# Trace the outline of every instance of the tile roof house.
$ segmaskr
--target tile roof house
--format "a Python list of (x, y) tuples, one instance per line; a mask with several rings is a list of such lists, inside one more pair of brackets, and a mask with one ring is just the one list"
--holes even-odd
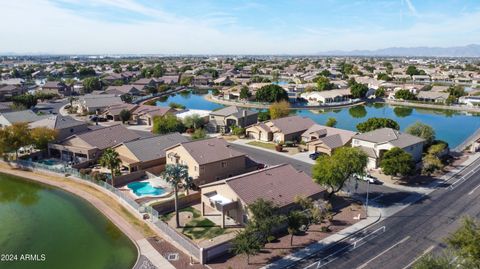
[(247, 126), (257, 123), (258, 119), (258, 112), (249, 110), (235, 106), (230, 106), (214, 111), (212, 111), (209, 116), (209, 126), (213, 128), (216, 132), (229, 133), (232, 126), (236, 126), (244, 128)]
[(398, 147), (404, 150), (408, 153), (412, 155), (413, 159), (418, 162), (422, 159), (423, 147), (425, 143), (425, 140), (421, 138), (389, 128), (382, 128), (373, 131), (356, 135), (352, 139), (352, 147), (359, 147), (368, 155), (369, 159), (367, 167), (370, 169), (374, 169), (378, 167), (379, 161), (385, 152), (395, 147)]
[(246, 128), (246, 133), (248, 137), (258, 140), (267, 141), (281, 142), (290, 141), (300, 141), (302, 133), (315, 124), (315, 122), (309, 118), (305, 117), (297, 116), (291, 116), (267, 121), (258, 123), (250, 126)]
[(201, 192), (202, 215), (206, 215), (206, 206), (212, 210), (221, 214), (223, 221), (222, 226), (225, 227), (225, 216), (235, 220), (235, 222), (241, 225), (245, 224), (249, 218), (248, 206), (261, 198), (272, 202), (279, 207), (281, 211), (286, 212), (294, 207), (294, 200), (296, 196), (310, 197), (314, 199), (320, 199), (324, 196), (325, 189), (316, 183), (304, 172), (298, 171), (289, 164), (282, 164), (263, 169), (213, 182), (200, 186)]
[(3, 113), (0, 116), (0, 127), (9, 126), (15, 123), (25, 122), (28, 123), (34, 122), (45, 118), (49, 116), (46, 115), (40, 116), (36, 114), (31, 110), (24, 110), (20, 111), (16, 111)]
[(62, 96), (67, 96), (71, 95), (71, 87), (66, 85), (65, 83), (56, 81), (47, 81), (42, 87), (42, 92), (46, 93), (50, 93), (55, 94)]
[(100, 127), (96, 129), (82, 133), (70, 136), (58, 142), (49, 144), (49, 155), (51, 156), (58, 157), (63, 160), (78, 163), (91, 160), (97, 160), (101, 155), (103, 151), (107, 148), (113, 147), (119, 144), (141, 138), (140, 135), (128, 129), (119, 123), (118, 125)]
[(180, 164), (187, 165), (189, 174), (193, 179), (196, 186), (215, 181), (224, 178), (244, 173), (255, 169), (259, 166), (247, 157), (245, 154), (234, 149), (224, 140), (219, 138), (211, 138), (207, 139), (181, 143), (166, 149), (167, 157), (167, 164)]
[(417, 98), (422, 101), (440, 103), (445, 103), (445, 102), (449, 96), (449, 93), (445, 92), (433, 91), (421, 91), (417, 94)]
[(105, 110), (109, 106), (122, 104), (124, 103), (118, 95), (110, 94), (88, 94), (79, 98), (79, 100), (77, 101), (79, 109), (79, 113), (88, 112), (88, 113), (101, 112)]
[(142, 94), (143, 92), (143, 86), (135, 85), (124, 85), (120, 86), (108, 86), (106, 90), (105, 89), (105, 93), (110, 94), (121, 95), (128, 94), (133, 96), (137, 96)]
[(191, 141), (188, 138), (178, 133), (172, 133), (170, 134), (143, 138), (136, 140), (124, 142), (114, 147), (115, 151), (117, 151), (122, 162), (122, 166), (126, 167), (131, 172), (150, 169), (153, 168), (159, 168), (161, 171), (166, 163), (166, 149), (178, 144)]
[(10, 98), (14, 96), (20, 95), (24, 93), (24, 89), (20, 86), (16, 85), (6, 85), (4, 86), (0, 86), (0, 101), (3, 102)]
[(85, 132), (89, 130), (87, 123), (82, 121), (78, 121), (69, 116), (51, 115), (46, 118), (38, 120), (29, 124), (30, 128), (44, 127), (50, 129), (57, 131), (57, 140), (62, 140), (74, 134), (77, 134)]
[(357, 133), (352, 131), (314, 124), (302, 134), (302, 141), (306, 142), (307, 149), (311, 152), (319, 152), (331, 155), (334, 149), (344, 146), (350, 143), (352, 139)]
[(140, 125), (144, 125), (151, 126), (153, 125), (153, 118), (157, 116), (163, 116), (169, 113), (175, 114), (176, 110), (174, 109), (169, 107), (165, 107), (146, 105), (138, 105), (132, 112), (132, 120), (135, 122)]

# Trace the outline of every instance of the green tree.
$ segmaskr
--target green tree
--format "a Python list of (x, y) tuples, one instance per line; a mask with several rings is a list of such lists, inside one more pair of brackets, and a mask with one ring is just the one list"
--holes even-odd
[(176, 164), (167, 164), (164, 171), (163, 176), (166, 181), (173, 187), (174, 191), (175, 212), (176, 218), (176, 227), (179, 228), (180, 226), (179, 214), (178, 201), (178, 192), (180, 184), (185, 185), (192, 185), (192, 178), (188, 174), (188, 168), (186, 165)]
[(408, 153), (404, 150), (397, 147), (395, 147), (385, 152), (380, 162), (380, 166), (384, 174), (389, 175), (395, 176), (399, 175), (404, 176), (409, 175), (413, 172), (415, 165), (412, 155)]
[(350, 88), (351, 93), (354, 98), (364, 98), (366, 94), (368, 91), (368, 86), (365, 84), (357, 83), (353, 85)]
[(240, 91), (240, 93), (239, 98), (242, 99), (249, 99), (251, 97), (251, 93), (248, 88), (247, 86), (243, 86)]
[(15, 153), (15, 158), (18, 159), (18, 151), (23, 147), (30, 145), (32, 142), (31, 135), (28, 123), (20, 122), (22, 123), (14, 123), (13, 125), (0, 128), (0, 152), (4, 153), (8, 153), (14, 151)]
[(328, 119), (325, 125), (329, 127), (335, 127), (337, 123), (337, 120), (335, 118), (332, 117), (328, 118)]
[(385, 88), (381, 87), (379, 87), (375, 92), (375, 96), (378, 98), (382, 98), (385, 97)]
[(183, 123), (184, 124), (186, 128), (191, 128), (196, 129), (204, 127), (205, 121), (199, 114), (193, 114), (184, 118)]
[(388, 76), (388, 74), (384, 73), (379, 73), (377, 76), (377, 78), (378, 80), (391, 81), (393, 80), (392, 77)]
[(248, 206), (251, 218), (251, 222), (249, 223), (248, 227), (256, 231), (259, 237), (262, 242), (266, 242), (268, 237), (272, 234), (272, 229), (282, 222), (283, 220), (282, 216), (278, 214), (278, 207), (271, 201), (260, 198), (255, 201)]
[(170, 102), (169, 105), (170, 108), (177, 109), (185, 109), (186, 107), (187, 106), (178, 103), (172, 102)]
[(409, 126), (405, 129), (405, 132), (418, 137), (422, 138), (426, 140), (427, 145), (431, 145), (435, 139), (436, 136), (435, 131), (432, 127), (426, 124), (425, 124), (418, 121), (413, 124)]
[(300, 228), (305, 225), (306, 227), (309, 223), (309, 220), (307, 215), (303, 212), (298, 210), (292, 210), (294, 211), (290, 211), (287, 217), (287, 225), (288, 225), (287, 229), (289, 234), (291, 235), (290, 240), (290, 246), (294, 245), (293, 244), (293, 236), (299, 232), (300, 232)]
[(418, 69), (415, 67), (417, 66), (411, 65), (407, 67), (406, 74), (411, 76), (415, 75), (419, 75), (420, 73)]
[(367, 111), (365, 107), (366, 106), (360, 105), (356, 105), (358, 106), (353, 106), (350, 108), (349, 109), (349, 114), (354, 118), (362, 118), (366, 116), (367, 115)]
[(395, 94), (395, 99), (408, 100), (416, 100), (416, 95), (411, 92), (410, 91), (405, 89), (400, 89), (402, 90), (398, 90)]
[(198, 140), (206, 138), (207, 135), (206, 134), (205, 130), (204, 130), (200, 128), (196, 129), (195, 129), (194, 133), (191, 136), (192, 140)]
[(111, 183), (112, 187), (116, 187), (115, 186), (114, 182), (115, 176), (118, 172), (120, 168), (121, 162), (118, 152), (111, 148), (106, 148), (108, 149), (105, 149), (102, 155), (99, 160), (99, 164), (104, 167), (110, 170), (111, 174)]
[(53, 142), (57, 137), (57, 131), (44, 127), (39, 127), (31, 129), (30, 134), (32, 142), (36, 149), (42, 150), (46, 150), (48, 146), (48, 143)]
[(102, 84), (100, 80), (96, 77), (88, 77), (83, 80), (83, 91), (86, 93), (90, 93), (94, 91), (98, 91), (102, 90)]
[(276, 119), (285, 117), (289, 115), (290, 113), (290, 103), (286, 101), (279, 101), (281, 102), (276, 102), (270, 105), (269, 110), (271, 119)]
[(413, 110), (412, 108), (408, 107), (394, 107), (393, 111), (396, 116), (401, 118), (410, 116), (412, 114)]
[(480, 268), (480, 222), (470, 217), (463, 218), (461, 227), (447, 238), (447, 243), (450, 248), (452, 248), (457, 257), (459, 257), (458, 261), (466, 267), (463, 268)]
[(21, 95), (13, 96), (12, 99), (14, 105), (18, 106), (22, 106), (28, 109), (32, 108), (32, 107), (36, 106), (37, 102), (37, 97), (31, 94), (23, 94)]
[(343, 147), (335, 150), (331, 156), (325, 155), (319, 157), (312, 168), (312, 173), (313, 181), (326, 187), (329, 191), (328, 199), (329, 198), (342, 189), (346, 181), (352, 178), (352, 174), (363, 174), (367, 165), (368, 158), (366, 154), (358, 148), (348, 147)]
[(258, 121), (265, 121), (270, 120), (270, 114), (268, 110), (266, 111), (260, 111), (258, 114)]
[(119, 117), (123, 124), (124, 123), (130, 120), (131, 116), (131, 114), (130, 110), (124, 109), (120, 111), (119, 116)]
[(273, 84), (269, 84), (262, 87), (256, 92), (256, 100), (260, 102), (271, 102), (269, 103), (278, 102), (284, 100), (288, 101), (288, 93), (281, 87), (277, 85)]
[(153, 123), (152, 132), (156, 134), (165, 134), (173, 132), (183, 132), (185, 128), (182, 122), (174, 115), (167, 113), (169, 114), (167, 114), (163, 116), (155, 116), (153, 119)]
[(326, 77), (329, 77), (331, 74), (332, 73), (328, 70), (325, 69), (321, 71), (318, 75)]
[(334, 85), (335, 84), (331, 83), (329, 79), (325, 77), (321, 76), (319, 77), (317, 77), (316, 81), (317, 89), (318, 91), (322, 91), (329, 90), (333, 89)]
[(449, 258), (443, 256), (437, 257), (435, 257), (431, 255), (427, 255), (422, 257), (414, 264), (413, 269), (454, 269), (456, 268)]
[(265, 243), (260, 240), (255, 232), (250, 229), (244, 229), (243, 231), (239, 231), (235, 237), (232, 242), (232, 252), (237, 255), (245, 255), (247, 259), (247, 264), (250, 264), (250, 256), (258, 254), (265, 244)]
[(183, 76), (182, 74), (180, 81), (180, 85), (183, 86), (188, 86), (192, 83), (193, 79), (193, 77), (191, 76)]
[(356, 127), (358, 131), (363, 133), (372, 131), (377, 129), (384, 128), (391, 128), (397, 130), (401, 129), (398, 123), (391, 119), (385, 118), (380, 118), (372, 117), (374, 118), (370, 118), (366, 121), (358, 124)]

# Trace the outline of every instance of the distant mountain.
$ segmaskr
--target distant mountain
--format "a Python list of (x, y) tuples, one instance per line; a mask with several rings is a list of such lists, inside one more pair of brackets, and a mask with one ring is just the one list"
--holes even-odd
[(476, 44), (472, 44), (467, 46), (447, 47), (394, 47), (382, 49), (374, 50), (364, 50), (342, 51), (338, 50), (322, 52), (318, 53), (319, 55), (332, 56), (399, 56), (399, 57), (403, 56), (422, 57), (420, 56), (429, 57), (480, 57), (480, 45)]

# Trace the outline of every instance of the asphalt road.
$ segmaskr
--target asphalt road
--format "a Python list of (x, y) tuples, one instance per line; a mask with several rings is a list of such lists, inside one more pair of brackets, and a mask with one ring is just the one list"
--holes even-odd
[[(272, 154), (267, 151), (237, 144), (230, 144), (231, 147), (245, 153), (255, 161), (269, 165), (274, 165), (286, 163), (290, 164), (298, 170), (303, 171), (311, 176), (312, 164), (276, 154)], [(369, 190), (369, 199), (382, 207), (387, 207), (395, 204), (413, 193), (399, 191), (395, 189), (380, 185), (370, 185)], [(350, 193), (358, 199), (365, 199), (367, 190), (367, 182), (351, 181), (346, 184), (344, 190)]]
[(394, 215), (376, 224), (353, 238), (338, 243), (326, 250), (297, 264), (290, 268), (356, 268), (360, 269), (375, 268), (403, 269), (408, 268), (421, 256), (430, 253), (440, 253), (445, 247), (444, 238), (457, 229), (463, 216), (467, 215), (480, 218), (480, 163), (480, 159), (471, 165), (433, 192), (417, 201)]

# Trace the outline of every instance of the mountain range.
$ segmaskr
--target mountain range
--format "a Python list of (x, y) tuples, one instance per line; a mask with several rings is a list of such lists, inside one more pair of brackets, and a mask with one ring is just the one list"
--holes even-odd
[(359, 50), (345, 51), (339, 50), (327, 51), (318, 53), (318, 55), (331, 56), (387, 56), (402, 57), (400, 56), (409, 57), (480, 57), (480, 45), (476, 44), (471, 44), (466, 46), (444, 47), (393, 47), (381, 49), (373, 50)]

